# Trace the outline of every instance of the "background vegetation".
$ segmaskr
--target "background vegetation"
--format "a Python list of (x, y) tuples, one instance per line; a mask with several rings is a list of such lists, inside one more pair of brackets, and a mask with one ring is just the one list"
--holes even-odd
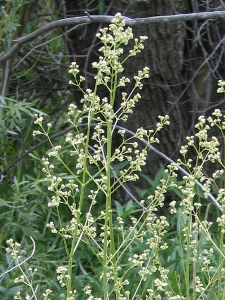
[[(208, 122), (210, 128), (202, 138), (202, 144), (191, 144), (186, 156), (184, 148), (182, 165), (192, 176), (192, 182), (179, 173), (178, 177), (170, 176), (165, 172), (167, 161), (152, 153), (149, 157), (140, 181), (127, 187), (134, 195), (133, 199), (123, 188), (112, 196), (113, 222), (117, 245), (124, 244), (124, 253), (117, 266), (128, 266), (128, 262), (133, 262), (134, 269), (123, 278), (129, 281), (128, 287), (123, 289), (123, 297), (114, 291), (115, 285), (109, 282), (109, 288), (116, 294), (104, 295), (99, 277), (103, 267), (95, 257), (95, 245), (87, 246), (87, 241), (82, 241), (72, 261), (75, 283), (72, 289), (78, 290), (75, 299), (94, 299), (83, 289), (90, 284), (92, 297), (103, 299), (168, 299), (225, 299), (224, 286), (223, 214), (208, 201), (207, 186), (211, 187), (211, 193), (223, 207), (224, 169), (224, 148), (223, 116), (217, 111), (213, 118), (222, 122), (207, 120), (217, 106), (223, 112), (223, 94), (216, 96), (217, 81), (223, 78), (224, 67), (223, 40), (221, 33), (224, 24), (224, 20), (154, 25), (134, 28), (135, 36), (145, 35), (149, 37), (144, 50), (125, 67), (124, 75), (132, 79), (139, 69), (147, 65), (150, 67), (150, 77), (143, 82), (142, 97), (126, 126), (135, 132), (138, 127), (155, 129), (159, 115), (170, 114), (171, 125), (158, 132), (160, 142), (157, 148), (167, 156), (176, 160), (181, 145), (186, 143), (185, 136), (194, 134), (197, 140)], [(58, 213), (47, 205), (51, 198), (43, 171), (42, 158), (46, 156), (51, 146), (46, 136), (32, 134), (38, 128), (34, 124), (36, 114), (44, 115), (44, 128), (51, 122), (50, 140), (63, 148), (60, 154), (67, 167), (58, 160), (54, 160), (55, 173), (66, 181), (73, 175), (67, 173), (67, 168), (74, 170), (75, 158), (68, 155), (69, 147), (64, 138), (69, 129), (67, 111), (68, 105), (75, 102), (80, 109), (81, 90), (76, 86), (68, 85), (71, 76), (68, 72), (71, 61), (77, 61), (81, 68), (81, 74), (85, 77), (84, 88), (94, 88), (94, 72), (90, 64), (98, 58), (99, 39), (94, 38), (101, 25), (92, 24), (83, 26), (65, 26), (42, 35), (23, 45), (8, 59), (1, 61), (0, 129), (0, 162), (5, 171), (3, 180), (0, 184), (0, 242), (1, 277), (0, 294), (2, 299), (11, 299), (21, 290), (21, 299), (31, 299), (35, 295), (37, 299), (70, 299), (57, 279), (56, 269), (66, 264), (65, 246), (60, 236), (52, 234), (47, 225), (51, 220), (59, 225)], [(115, 14), (118, 10), (124, 15), (135, 17), (221, 10), (224, 4), (219, 1), (201, 1), (191, 6), (192, 1), (147, 1), (126, 3), (121, 1), (84, 1), (29, 1), (2, 1), (1, 11), (0, 50), (2, 56), (10, 50), (18, 39), (31, 33), (37, 28), (60, 18), (83, 15), (85, 10), (90, 14)], [(153, 238), (151, 229), (156, 225), (156, 234), (159, 238), (141, 267), (137, 262), (149, 247), (147, 241)], [(132, 247), (122, 243), (135, 219), (137, 223), (137, 235), (146, 234), (140, 238), (132, 237)], [(20, 260), (31, 258), (24, 264), (10, 271), (18, 262), (5, 249), (19, 247)], [(143, 266), (152, 271), (136, 293), (141, 278), (136, 276)], [(98, 192), (98, 205), (92, 213), (98, 215), (105, 207), (104, 193)], [(143, 208), (134, 199), (147, 201), (143, 205), (152, 212), (150, 221)], [(214, 135), (221, 144), (213, 144), (215, 153), (206, 142)], [(61, 207), (63, 226), (68, 220), (68, 208)], [(205, 184), (205, 191), (193, 184), (197, 179)], [(115, 165), (117, 172), (126, 166), (126, 161)], [(15, 283), (15, 279), (21, 277), (21, 270), (28, 277)], [(199, 115), (205, 115), (205, 121), (199, 120), (199, 126), (195, 127)], [(193, 207), (183, 201), (188, 199), (198, 204)], [(6, 243), (10, 238), (22, 246)], [(120, 143), (120, 139), (115, 135), (115, 149)], [(45, 296), (47, 289), (54, 291), (54, 295)], [(86, 190), (87, 195), (93, 187), (91, 183)], [(99, 89), (100, 98), (104, 95), (104, 90)], [(96, 168), (92, 167), (91, 174), (96, 174)], [(115, 104), (117, 110), (120, 104), (119, 99)], [(120, 224), (118, 217), (122, 218), (123, 228)], [(150, 268), (158, 266), (155, 272)], [(189, 165), (188, 158), (194, 159)], [(213, 155), (216, 160), (210, 162)], [(162, 278), (158, 284), (156, 278)]]

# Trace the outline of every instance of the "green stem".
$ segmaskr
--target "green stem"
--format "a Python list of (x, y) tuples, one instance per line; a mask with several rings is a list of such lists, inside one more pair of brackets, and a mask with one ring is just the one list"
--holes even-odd
[[(218, 266), (219, 264), (218, 277), (218, 293), (217, 291), (218, 297), (221, 297), (222, 293), (222, 282), (223, 274), (222, 276), (223, 262), (222, 264), (223, 258), (224, 256), (222, 255), (224, 246), (224, 234), (221, 229), (219, 229), (220, 233), (219, 248), (221, 251), (220, 253), (219, 251)], [(221, 123), (220, 128), (219, 128), (222, 135), (223, 142), (223, 146), (225, 146), (225, 138), (224, 131), (220, 129), (224, 127), (223, 126)], [(223, 150), (223, 170), (224, 168), (225, 156), (225, 152)]]
[[(112, 235), (112, 231), (113, 229), (110, 223), (112, 223), (111, 218), (112, 218), (111, 205), (111, 189), (110, 178), (111, 174), (110, 163), (109, 159), (111, 158), (111, 140), (109, 140), (110, 134), (110, 127), (108, 123), (107, 130), (107, 157), (106, 168), (107, 184), (106, 205), (105, 219), (104, 236), (104, 244), (103, 265), (103, 277), (104, 295), (104, 299), (107, 300), (108, 298), (107, 277), (107, 272), (108, 242), (108, 227), (110, 230), (110, 238), (111, 240)], [(113, 249), (113, 238), (110, 242), (110, 253)]]
[[(107, 145), (106, 168), (107, 187), (106, 194), (106, 211), (105, 216), (104, 239), (104, 243), (103, 266), (103, 279), (104, 299), (107, 300), (108, 298), (107, 274), (108, 256), (108, 251), (109, 253), (109, 260), (112, 256), (112, 260), (114, 275), (114, 286), (117, 282), (117, 263), (115, 253), (114, 231), (113, 227), (112, 208), (112, 197), (111, 174), (111, 168), (110, 166), (112, 154), (112, 123), (106, 119), (107, 127)], [(113, 109), (114, 105), (116, 92), (117, 80), (117, 73), (114, 75), (112, 75), (111, 87), (110, 98), (110, 104)], [(110, 237), (110, 252), (108, 249), (109, 240), (108, 239), (108, 230)], [(116, 288), (115, 294), (116, 292), (116, 299), (119, 299), (119, 294)]]
[[(197, 257), (198, 241), (198, 234), (199, 234), (198, 230), (198, 226), (196, 226), (196, 230), (194, 236), (195, 243), (194, 244), (194, 254), (193, 271), (193, 300), (195, 300), (197, 298), (196, 289), (196, 284), (197, 268)], [(196, 218), (195, 222), (198, 223), (198, 219)]]
[(88, 155), (88, 151), (89, 151), (88, 147), (90, 138), (91, 128), (91, 124), (93, 116), (91, 114), (88, 119), (89, 120), (88, 124), (87, 133), (87, 139), (85, 145), (84, 166), (83, 168), (82, 179), (80, 194), (79, 200), (78, 211), (76, 217), (76, 226), (73, 235), (70, 253), (68, 259), (68, 272), (69, 278), (66, 285), (67, 289), (67, 298), (71, 297), (70, 296), (70, 292), (72, 289), (72, 276), (73, 258), (76, 247), (77, 240), (80, 221), (81, 212), (82, 210), (83, 200), (85, 196), (86, 185), (87, 179), (87, 173)]
[(221, 297), (222, 291), (222, 283), (223, 277), (222, 273), (223, 265), (222, 263), (223, 259), (222, 253), (221, 253), (223, 248), (224, 246), (224, 234), (222, 231), (220, 234), (219, 247), (221, 251), (221, 252), (219, 252), (218, 264), (219, 268), (218, 273), (218, 291), (217, 293), (218, 297)]
[(191, 236), (192, 220), (192, 216), (190, 213), (189, 216), (187, 227), (187, 251), (186, 249), (187, 254), (186, 259), (185, 271), (185, 275), (186, 293), (186, 299), (189, 300), (190, 298), (190, 268), (191, 246)]

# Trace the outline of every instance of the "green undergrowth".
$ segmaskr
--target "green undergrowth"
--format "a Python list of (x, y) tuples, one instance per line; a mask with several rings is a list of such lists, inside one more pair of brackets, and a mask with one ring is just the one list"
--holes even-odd
[[(69, 82), (83, 93), (81, 110), (74, 103), (68, 106), (68, 121), (71, 126), (59, 144), (51, 139), (51, 123), (46, 124), (44, 115), (36, 114), (34, 137), (47, 138), (49, 142), (49, 148), (42, 160), (42, 176), (38, 173), (37, 179), (27, 175), (22, 182), (15, 181), (11, 184), (12, 192), (7, 200), (1, 195), (2, 213), (0, 217), (1, 227), (0, 235), (1, 241), (0, 291), (1, 299), (80, 299), (92, 300), (159, 299), (225, 299), (224, 236), (225, 224), (224, 205), (224, 157), (223, 152), (225, 123), (223, 114), (217, 108), (209, 118), (201, 116), (195, 126), (196, 135), (187, 137), (186, 144), (180, 148), (180, 159), (174, 162), (165, 156), (167, 167), (160, 169), (153, 180), (140, 175), (150, 150), (155, 151), (154, 144), (160, 142), (157, 138), (157, 133), (169, 124), (168, 116), (159, 116), (159, 121), (153, 131), (140, 128), (134, 133), (120, 126), (121, 122), (125, 123), (141, 97), (139, 92), (142, 88), (149, 71), (146, 67), (139, 71), (132, 81), (123, 76), (123, 66), (125, 62), (142, 51), (146, 37), (134, 38), (131, 28), (126, 28), (120, 14), (117, 14), (109, 27), (101, 30), (97, 36), (101, 42), (99, 61), (92, 64), (96, 73), (94, 90), (83, 90), (84, 78), (79, 75), (79, 67), (75, 62), (71, 64), (69, 72), (74, 78)], [(129, 184), (134, 185), (138, 177), (148, 182), (149, 188), (136, 190), (138, 200), (129, 189)], [(126, 191), (128, 200), (123, 204), (112, 197), (120, 188)], [(115, 150), (113, 146), (115, 133), (120, 136), (121, 143)], [(100, 85), (105, 91), (108, 97), (101, 98), (98, 93)], [(119, 92), (121, 101), (119, 108), (115, 108), (115, 102)], [(37, 153), (31, 157), (41, 163)], [(131, 93), (124, 92), (129, 84)], [(223, 92), (223, 83), (219, 83)], [(158, 213), (163, 209), (164, 215)], [(206, 173), (205, 168), (211, 172)]]

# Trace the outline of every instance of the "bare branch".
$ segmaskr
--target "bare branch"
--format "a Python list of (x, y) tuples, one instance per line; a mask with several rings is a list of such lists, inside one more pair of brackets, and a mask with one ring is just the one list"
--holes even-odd
[(33, 244), (33, 247), (32, 252), (29, 257), (28, 257), (21, 262), (16, 265), (15, 266), (11, 268), (6, 270), (6, 271), (1, 274), (0, 273), (0, 278), (4, 277), (7, 274), (21, 266), (21, 265), (25, 263), (30, 259), (31, 259), (35, 252), (35, 249), (36, 247), (34, 239), (30, 236), (29, 236)]
[[(140, 141), (147, 146), (149, 150), (154, 152), (158, 156), (163, 158), (169, 165), (169, 163), (175, 165), (180, 172), (184, 175), (190, 178), (191, 174), (189, 173), (183, 168), (165, 154), (158, 150), (147, 141), (145, 139), (141, 139)], [(49, 139), (46, 139), (41, 142), (27, 151), (25, 152), (19, 157), (10, 165), (4, 171), (0, 172), (0, 176), (8, 171), (14, 165), (20, 160), (43, 144), (49, 141)], [(219, 203), (210, 192), (208, 196), (208, 197), (213, 204), (223, 213), (223, 209), (221, 205)], [(55, 138), (68, 132), (74, 128), (72, 126), (59, 133), (55, 134), (50, 137), (51, 141), (54, 137)], [(136, 136), (134, 132), (126, 128), (116, 125), (115, 124), (115, 128), (119, 130), (123, 130), (125, 131), (132, 136)], [(94, 127), (96, 126), (95, 122), (94, 124), (83, 123), (78, 126), (82, 127), (89, 126)], [(196, 179), (196, 184), (203, 190), (204, 190), (203, 185), (197, 180)], [(102, 126), (104, 126), (103, 123)]]
[[(54, 21), (48, 24), (43, 26), (31, 33), (18, 39), (12, 48), (7, 52), (0, 57), (0, 64), (10, 59), (18, 50), (20, 48), (25, 44), (32, 41), (38, 37), (38, 36), (42, 35), (47, 32), (63, 26), (74, 25), (83, 25), (95, 23), (110, 23), (115, 16), (93, 15), (86, 16), (78, 17), (73, 17)], [(207, 12), (187, 14), (170, 15), (162, 16), (155, 16), (151, 17), (139, 18), (132, 19), (124, 16), (123, 18), (126, 24), (126, 25), (133, 26), (144, 24), (163, 23), (193, 20), (202, 19), (212, 19), (225, 18), (225, 11), (217, 11), (215, 12)]]
[[(9, 165), (2, 171), (0, 171), (0, 177), (5, 174), (14, 166), (21, 160), (28, 155), (41, 146), (49, 141), (49, 139), (44, 139), (44, 140), (40, 142), (28, 150), (27, 150), (18, 157)], [(70, 127), (58, 133), (54, 134), (50, 137), (51, 140), (55, 138), (68, 132), (74, 128), (75, 127)]]

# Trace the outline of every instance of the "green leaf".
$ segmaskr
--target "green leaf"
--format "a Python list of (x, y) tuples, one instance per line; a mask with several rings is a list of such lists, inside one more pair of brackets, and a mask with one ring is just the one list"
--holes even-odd
[(123, 214), (123, 207), (120, 202), (119, 202), (115, 200), (114, 202), (115, 202), (117, 213), (120, 218)]

